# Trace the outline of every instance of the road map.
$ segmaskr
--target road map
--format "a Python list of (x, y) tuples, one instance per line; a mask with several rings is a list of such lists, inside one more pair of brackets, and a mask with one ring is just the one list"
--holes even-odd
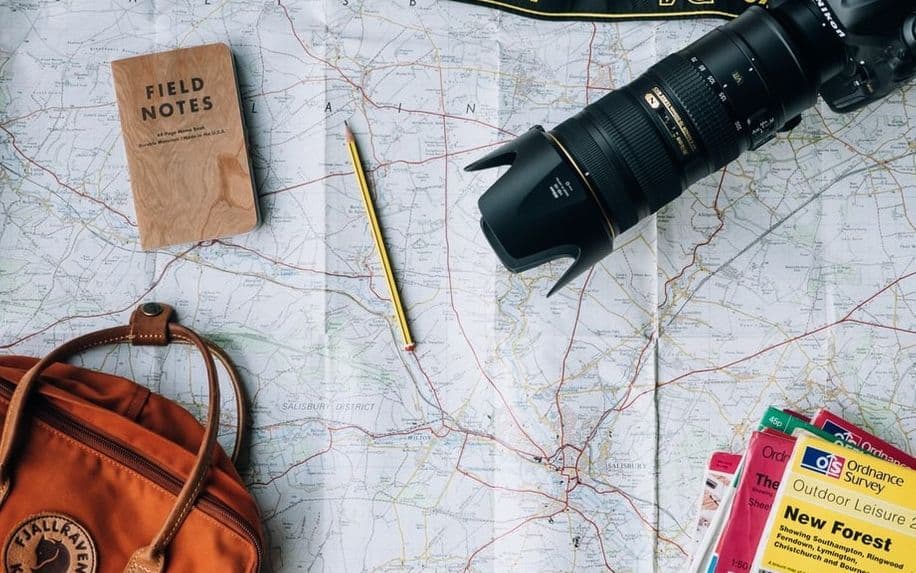
[[(106, 0), (4, 0), (0, 16), (0, 352), (36, 355), (88, 330), (122, 324), (140, 300), (173, 303), (182, 322), (225, 346), (241, 368), (254, 410), (245, 481), (258, 499), (269, 539), (267, 572), (568, 571), (673, 572), (690, 561), (704, 462), (713, 449), (738, 451), (770, 403), (809, 413), (825, 405), (912, 453), (916, 443), (916, 93), (912, 86), (854, 114), (835, 116), (824, 104), (805, 114), (803, 124), (689, 189), (681, 198), (618, 239), (614, 254), (548, 300), (544, 295), (565, 268), (560, 262), (514, 276), (503, 269), (480, 233), (476, 201), (498, 173), (464, 173), (463, 166), (536, 124), (551, 127), (719, 24), (714, 21), (600, 23), (536, 21), (480, 7), (434, 0)], [(118, 58), (217, 41), (230, 43), (236, 60), (264, 225), (247, 235), (148, 252), (141, 251), (109, 63)], [(76, 362), (132, 377), (201, 414), (206, 386), (187, 347), (157, 349), (99, 348)], [(405, 353), (344, 143), (343, 121), (356, 132), (418, 350)], [(231, 443), (234, 416), (226, 398), (224, 443)]]

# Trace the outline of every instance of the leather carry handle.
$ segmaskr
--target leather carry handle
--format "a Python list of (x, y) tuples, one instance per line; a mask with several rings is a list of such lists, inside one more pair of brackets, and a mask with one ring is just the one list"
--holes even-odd
[[(194, 345), (203, 356), (207, 373), (209, 392), (208, 409), (203, 438), (199, 447), (195, 463), (186, 482), (177, 496), (175, 505), (167, 517), (162, 527), (148, 546), (139, 549), (131, 556), (124, 573), (157, 573), (163, 571), (165, 550), (177, 533), (197, 499), (208, 475), (216, 449), (220, 410), (219, 384), (213, 356), (217, 356), (227, 369), (234, 388), (240, 389), (237, 373), (225, 353), (217, 347), (205, 341), (190, 329), (173, 322), (173, 308), (148, 302), (134, 311), (129, 325), (100, 330), (71, 340), (53, 350), (27, 371), (17, 385), (10, 401), (0, 440), (0, 506), (12, 488), (11, 471), (14, 451), (24, 431), (25, 409), (29, 396), (40, 383), (39, 375), (50, 365), (92, 347), (129, 342), (134, 345), (164, 345), (174, 341)], [(239, 421), (239, 431), (236, 438), (236, 448), (241, 442), (241, 429), (248, 416)], [(237, 403), (242, 413), (246, 410), (237, 389)]]
[[(204, 339), (210, 352), (223, 367), (227, 371), (235, 399), (236, 405), (236, 420), (237, 426), (230, 459), (236, 467), (240, 469), (240, 457), (244, 449), (244, 443), (249, 425), (249, 416), (245, 391), (236, 367), (226, 352), (220, 347), (208, 340)], [(181, 339), (177, 339), (172, 341), (191, 345), (191, 343)]]

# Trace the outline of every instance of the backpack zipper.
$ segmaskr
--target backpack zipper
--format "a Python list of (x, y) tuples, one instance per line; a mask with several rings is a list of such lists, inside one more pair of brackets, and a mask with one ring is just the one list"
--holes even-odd
[[(46, 399), (39, 397), (47, 407), (38, 411), (35, 417), (51, 427), (83, 442), (102, 454), (135, 471), (176, 497), (183, 486), (183, 482), (161, 467), (131, 450), (117, 441), (98, 432), (49, 404)], [(259, 535), (244, 520), (238, 513), (213, 495), (202, 493), (193, 505), (218, 521), (229, 522), (235, 530), (252, 543), (256, 550), (256, 560), (254, 572), (259, 572), (263, 556)], [(0, 379), (0, 394), (9, 402), (15, 386), (5, 379)]]

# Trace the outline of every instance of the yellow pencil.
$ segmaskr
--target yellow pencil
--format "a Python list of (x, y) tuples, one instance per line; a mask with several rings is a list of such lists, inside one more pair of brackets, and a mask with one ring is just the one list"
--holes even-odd
[(367, 181), (361, 162), (354, 135), (345, 121), (345, 137), (347, 146), (361, 192), (376, 246), (383, 265), (386, 279), (405, 344), (404, 349), (412, 352), (416, 346), (411, 335), (390, 262), (372, 200)]

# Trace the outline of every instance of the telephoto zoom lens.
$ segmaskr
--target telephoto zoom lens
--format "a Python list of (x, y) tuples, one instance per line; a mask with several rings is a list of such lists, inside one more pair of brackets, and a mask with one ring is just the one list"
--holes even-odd
[(771, 10), (753, 6), (738, 18), (719, 27), (686, 48), (663, 59), (630, 84), (607, 95), (548, 132), (537, 127), (466, 168), (470, 171), (508, 164), (512, 167), (479, 199), (483, 231), (504, 264), (517, 273), (555, 258), (568, 257), (576, 259), (550, 294), (611, 252), (614, 238), (680, 195), (688, 186), (773, 138), (777, 131), (797, 125), (801, 112), (814, 105), (822, 83), (843, 71), (846, 59), (840, 36), (827, 25), (814, 0), (788, 0)]

